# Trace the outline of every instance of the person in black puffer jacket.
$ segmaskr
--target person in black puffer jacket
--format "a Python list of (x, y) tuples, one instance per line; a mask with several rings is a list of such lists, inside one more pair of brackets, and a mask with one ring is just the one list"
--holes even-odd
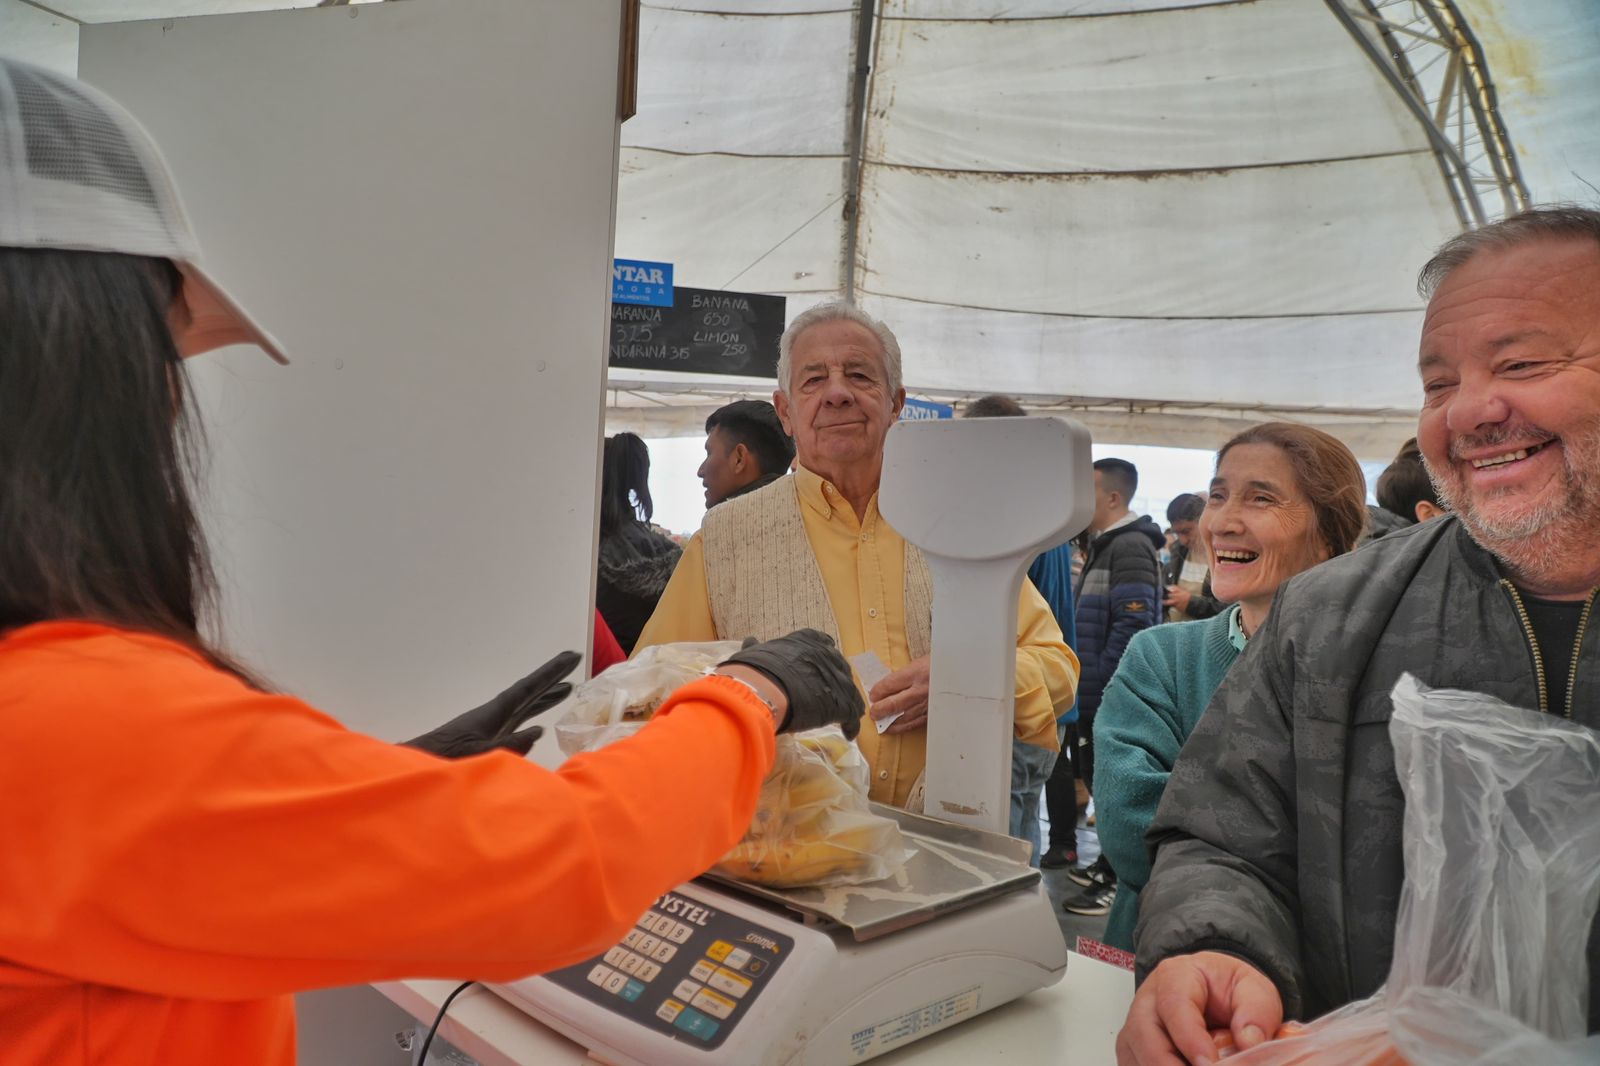
[[(1075, 584), (1077, 651), (1081, 666), (1077, 742), (1072, 752), (1070, 775), (1059, 762), (1045, 789), (1051, 824), (1051, 842), (1040, 864), (1050, 869), (1068, 865), (1076, 844), (1077, 802), (1072, 776), (1093, 792), (1093, 720), (1105, 687), (1134, 634), (1162, 621), (1163, 585), (1158, 553), (1166, 540), (1159, 526), (1147, 516), (1133, 516), (1128, 505), (1137, 487), (1137, 468), (1125, 460), (1109, 458), (1094, 462), (1096, 509), (1088, 530), (1085, 565)], [(1098, 881), (1115, 883), (1108, 864), (1102, 862), (1092, 869)]]

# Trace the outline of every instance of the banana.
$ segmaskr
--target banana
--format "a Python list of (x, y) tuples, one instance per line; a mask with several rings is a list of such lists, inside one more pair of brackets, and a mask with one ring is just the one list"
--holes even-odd
[(738, 879), (774, 887), (793, 887), (814, 884), (840, 874), (856, 874), (868, 868), (884, 848), (886, 827), (892, 830), (892, 824), (869, 814), (853, 816), (852, 811), (826, 816), (826, 832), (814, 837), (789, 836), (766, 840), (748, 838), (735, 847), (718, 865), (719, 872)]
[(764, 784), (755, 815), (745, 838), (717, 866), (718, 871), (741, 880), (777, 887), (796, 887), (836, 879), (856, 879), (873, 868), (882, 850), (896, 846), (896, 827), (866, 810), (866, 764), (855, 744), (835, 731), (795, 736), (796, 747), (780, 750), (778, 765)]

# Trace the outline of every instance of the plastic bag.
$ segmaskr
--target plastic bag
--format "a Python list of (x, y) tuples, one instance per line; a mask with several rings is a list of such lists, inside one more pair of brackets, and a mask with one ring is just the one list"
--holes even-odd
[(868, 765), (857, 747), (835, 726), (802, 734), (778, 736), (775, 767), (763, 784), (754, 819), (744, 839), (713, 868), (713, 872), (742, 881), (777, 887), (828, 886), (869, 882), (891, 876), (914, 853), (894, 821), (871, 812), (867, 804)]
[(567, 713), (555, 729), (558, 743), (567, 756), (594, 749), (637, 731), (675, 690), (709, 673), (740, 648), (738, 640), (696, 643), (678, 643), (650, 646), (628, 661), (611, 667), (598, 677), (578, 686), (564, 706)]
[[(836, 726), (803, 734), (778, 736), (774, 769), (764, 781), (755, 816), (746, 836), (713, 870), (725, 876), (775, 887), (827, 886), (862, 883), (892, 876), (914, 852), (893, 820), (871, 813), (867, 803), (868, 767), (860, 751)], [(555, 731), (560, 747), (568, 756), (595, 749), (638, 731), (676, 689), (706, 674), (740, 648), (739, 641), (655, 645), (576, 688)]]
[(1395, 685), (1390, 732), (1406, 804), (1403, 844), (1406, 875), (1396, 926), (1394, 959), (1386, 986), (1371, 998), (1346, 1006), (1248, 1052), (1227, 1056), (1230, 1066), (1495, 1066), (1508, 1063), (1571, 1066), (1600, 1062), (1600, 1035), (1586, 1040), (1589, 979), (1585, 947), (1600, 894), (1600, 733), (1554, 716), (1525, 711), (1475, 693), (1428, 689), (1407, 674)]

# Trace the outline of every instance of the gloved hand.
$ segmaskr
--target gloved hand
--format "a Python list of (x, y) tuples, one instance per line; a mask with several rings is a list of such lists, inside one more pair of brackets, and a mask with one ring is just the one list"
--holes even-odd
[(854, 680), (851, 668), (828, 635), (813, 629), (803, 629), (763, 643), (747, 638), (743, 647), (725, 662), (745, 665), (761, 672), (784, 690), (789, 701), (789, 713), (779, 732), (802, 732), (833, 724), (839, 724), (847, 737), (853, 740), (858, 735), (864, 703)]
[(526, 720), (562, 702), (571, 693), (572, 685), (562, 681), (582, 659), (578, 653), (569, 651), (556, 656), (488, 702), (455, 718), (431, 731), (404, 743), (409, 746), (447, 758), (460, 758), (503, 748), (526, 755), (544, 730), (538, 725), (517, 731)]

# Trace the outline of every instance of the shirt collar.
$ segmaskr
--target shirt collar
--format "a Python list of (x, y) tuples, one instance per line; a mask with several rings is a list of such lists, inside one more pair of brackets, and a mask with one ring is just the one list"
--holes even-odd
[[(836, 512), (843, 512), (855, 520), (854, 511), (850, 504), (834, 486), (819, 475), (797, 463), (795, 473), (797, 491), (802, 504), (821, 514), (826, 519), (831, 520)], [(876, 492), (868, 503), (868, 521), (876, 512)]]
[(1242, 622), (1242, 605), (1236, 604), (1229, 608), (1229, 615), (1228, 630), (1230, 642), (1236, 650), (1242, 653), (1245, 649), (1249, 638), (1244, 632)]

